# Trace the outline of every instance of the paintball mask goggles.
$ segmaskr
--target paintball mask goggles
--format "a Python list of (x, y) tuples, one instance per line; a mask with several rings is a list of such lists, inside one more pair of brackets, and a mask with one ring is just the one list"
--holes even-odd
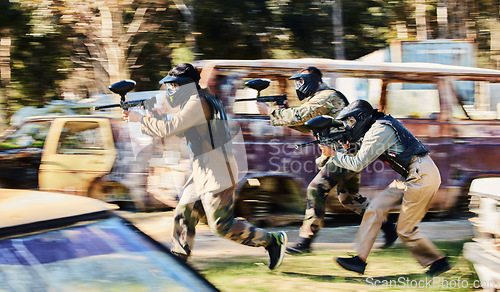
[(171, 104), (170, 105), (175, 107), (183, 102), (183, 98), (178, 94), (181, 87), (182, 86), (193, 82), (192, 78), (186, 77), (177, 77), (169, 75), (159, 81), (160, 84), (165, 84), (166, 94), (167, 101)]
[(346, 130), (350, 132), (350, 142), (355, 142), (364, 136), (364, 135), (371, 125), (372, 121), (372, 117), (373, 109), (371, 105), (367, 101), (363, 100), (357, 100), (350, 104), (341, 111), (337, 117), (337, 119), (342, 121)]
[(353, 130), (351, 129), (355, 128), (357, 121), (355, 117), (353, 115), (342, 120), (344, 127), (347, 130)]
[(298, 73), (289, 78), (289, 79), (294, 81), (296, 92), (300, 101), (312, 95), (319, 89), (319, 85), (321, 81), (321, 76), (314, 74), (309, 73), (305, 74)]

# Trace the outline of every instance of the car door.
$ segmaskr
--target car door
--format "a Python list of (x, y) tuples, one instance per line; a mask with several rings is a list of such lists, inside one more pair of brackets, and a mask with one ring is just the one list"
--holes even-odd
[(49, 132), (45, 146), (39, 173), (40, 190), (55, 190), (82, 195), (86, 195), (90, 184), (94, 179), (108, 173), (111, 169), (116, 158), (117, 151), (115, 147), (109, 119), (105, 118), (61, 118), (55, 120)]
[(35, 119), (26, 122), (16, 128), (10, 129), (4, 133), (6, 133), (0, 140), (0, 187), (11, 188), (38, 188), (38, 173), (45, 140), (51, 124), (51, 119)]

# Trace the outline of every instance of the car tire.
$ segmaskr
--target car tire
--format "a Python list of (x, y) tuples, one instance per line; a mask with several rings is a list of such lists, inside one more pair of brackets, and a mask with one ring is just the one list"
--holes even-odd
[(101, 179), (96, 179), (91, 185), (88, 191), (88, 196), (92, 198), (111, 203), (118, 205), (121, 209), (129, 211), (136, 211), (136, 207), (134, 202), (129, 200), (124, 200), (120, 199), (120, 193), (125, 192), (129, 192), (127, 187), (121, 184), (112, 182), (108, 182)]

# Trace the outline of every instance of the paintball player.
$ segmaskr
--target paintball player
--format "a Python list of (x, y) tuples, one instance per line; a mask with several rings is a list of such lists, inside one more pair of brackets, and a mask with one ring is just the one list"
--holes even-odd
[(233, 152), (226, 113), (220, 100), (201, 89), (199, 85), (200, 75), (197, 69), (188, 62), (175, 66), (167, 76), (161, 80), (159, 84), (165, 84), (167, 91), (166, 100), (171, 107), (179, 110), (170, 115), (142, 115), (136, 111), (123, 110), (122, 115), (125, 120), (131, 122), (140, 122), (142, 132), (150, 136), (162, 138), (181, 134), (185, 136), (192, 155), (193, 170), (179, 203), (175, 210), (174, 224), (172, 240), (173, 244), (172, 252), (183, 260), (187, 260), (191, 253), (194, 244), (195, 228), (200, 219), (205, 215), (211, 231), (218, 235), (248, 246), (259, 247), (265, 247), (269, 255), (269, 269), (273, 270), (279, 266), (283, 258), (287, 240), (286, 232), (271, 233), (256, 227), (245, 220), (234, 217), (234, 194), (238, 174), (236, 162)]
[[(311, 244), (322, 227), (325, 213), (327, 195), (336, 185), (338, 198), (342, 205), (358, 214), (362, 215), (370, 201), (358, 193), (360, 185), (359, 181), (360, 177), (359, 173), (335, 166), (329, 156), (321, 155), (316, 161), (320, 170), (307, 187), (307, 205), (303, 222), (299, 234), (299, 239), (296, 245), (287, 247), (286, 252), (293, 255), (311, 252)], [(269, 114), (272, 125), (277, 126), (286, 126), (305, 133), (311, 132), (303, 123), (317, 116), (326, 115), (336, 118), (339, 112), (348, 105), (348, 101), (342, 93), (322, 82), (322, 72), (315, 67), (310, 66), (289, 78), (295, 82), (297, 96), (303, 103), (297, 107), (290, 107), (272, 108), (263, 103), (257, 103), (260, 114)], [(381, 226), (385, 234), (385, 247), (392, 245), (397, 238), (395, 223), (388, 221)]]
[(441, 274), (451, 268), (445, 256), (436, 247), (433, 243), (420, 233), (417, 225), (422, 220), (429, 208), (431, 200), (437, 191), (441, 183), (440, 174), (438, 169), (429, 155), (429, 150), (417, 139), (397, 120), (376, 110), (366, 100), (356, 100), (348, 106), (338, 115), (337, 119), (342, 120), (346, 129), (350, 131), (350, 141), (355, 141), (364, 138), (361, 147), (355, 156), (348, 155), (341, 149), (335, 152), (330, 146), (327, 155), (331, 156), (334, 164), (340, 167), (356, 172), (360, 171), (377, 158), (385, 161), (402, 176), (395, 180), (384, 190), (375, 197), (365, 211), (356, 239), (356, 246), (357, 256), (346, 258), (337, 258), (338, 265), (348, 270), (363, 274), (366, 266), (366, 260), (375, 241), (381, 225), (385, 220), (390, 209), (401, 206), (400, 212), (397, 224), (397, 234), (406, 247), (423, 267), (430, 266), (427, 274), (432, 277)]

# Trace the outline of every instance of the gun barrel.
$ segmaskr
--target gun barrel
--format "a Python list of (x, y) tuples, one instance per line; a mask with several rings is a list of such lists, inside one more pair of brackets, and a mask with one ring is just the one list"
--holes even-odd
[(235, 99), (234, 102), (246, 101), (259, 100), (256, 98), (246, 98), (242, 99)]
[(109, 105), (96, 106), (95, 105), (94, 110), (98, 110), (110, 108), (120, 107), (120, 104), (107, 104)]
[(110, 108), (115, 108), (120, 107), (125, 109), (142, 105), (147, 109), (151, 109), (154, 105), (156, 102), (156, 97), (151, 97), (153, 98), (130, 101), (128, 101), (118, 104), (111, 104), (99, 106), (95, 106), (93, 110), (98, 110)]
[(303, 143), (295, 145), (295, 149), (298, 149), (311, 145), (317, 144), (321, 141), (317, 140), (313, 140), (315, 141), (310, 141)]
[(280, 103), (284, 102), (287, 98), (286, 94), (282, 94), (284, 95), (270, 96), (262, 96), (255, 98), (251, 98), (235, 99), (235, 102), (246, 101), (268, 102), (276, 102), (280, 104)]

